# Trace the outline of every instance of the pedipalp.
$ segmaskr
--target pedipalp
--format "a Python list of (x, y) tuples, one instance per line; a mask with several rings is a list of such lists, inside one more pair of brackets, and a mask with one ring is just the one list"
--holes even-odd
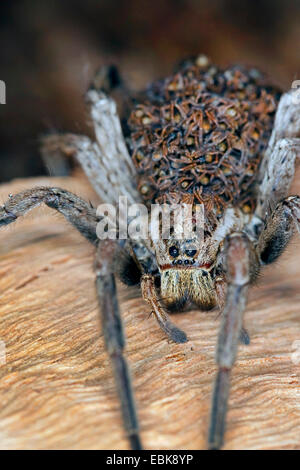
[(145, 301), (149, 304), (156, 319), (159, 325), (164, 332), (170, 339), (176, 343), (183, 343), (187, 341), (187, 337), (185, 333), (174, 324), (170, 319), (168, 315), (160, 303), (155, 286), (154, 277), (150, 275), (144, 274), (141, 280), (141, 287), (142, 295)]

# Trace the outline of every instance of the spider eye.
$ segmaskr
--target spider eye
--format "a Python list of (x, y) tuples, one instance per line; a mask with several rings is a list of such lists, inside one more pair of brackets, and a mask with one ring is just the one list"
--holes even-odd
[(187, 249), (186, 251), (185, 249), (185, 254), (190, 257), (194, 257), (196, 255), (197, 251), (198, 250), (192, 249)]
[(179, 251), (177, 247), (176, 246), (172, 246), (169, 248), (169, 252), (170, 256), (174, 257), (174, 258), (179, 256)]

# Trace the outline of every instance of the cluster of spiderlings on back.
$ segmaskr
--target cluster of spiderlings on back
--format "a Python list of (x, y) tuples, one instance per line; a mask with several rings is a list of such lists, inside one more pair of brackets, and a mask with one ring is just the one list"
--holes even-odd
[(130, 143), (133, 160), (139, 173), (139, 189), (146, 203), (171, 203), (175, 202), (202, 203), (218, 217), (228, 204), (239, 205), (245, 213), (252, 213), (255, 207), (255, 199), (253, 188), (256, 173), (272, 130), (274, 117), (280, 93), (276, 88), (265, 85), (263, 76), (255, 69), (246, 69), (237, 65), (222, 71), (201, 57), (184, 63), (175, 74), (165, 79), (153, 83), (133, 109), (128, 121), (130, 132)]

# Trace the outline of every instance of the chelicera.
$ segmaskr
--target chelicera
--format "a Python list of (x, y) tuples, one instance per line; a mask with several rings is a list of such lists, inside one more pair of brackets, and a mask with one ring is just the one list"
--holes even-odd
[[(205, 207), (202, 237), (195, 229), (190, 239), (177, 239), (175, 223), (168, 239), (99, 239), (95, 230), (100, 219), (93, 207), (78, 197), (60, 188), (38, 187), (10, 197), (0, 210), (0, 226), (8, 225), (42, 202), (60, 212), (96, 249), (95, 273), (104, 338), (116, 379), (125, 429), (132, 448), (141, 449), (142, 445), (128, 365), (124, 353), (124, 337), (117, 299), (115, 275), (128, 285), (139, 284), (144, 298), (167, 337), (178, 344), (188, 341), (187, 335), (172, 322), (167, 312), (192, 306), (204, 310), (218, 307), (222, 313), (216, 358), (218, 367), (212, 402), (208, 443), (209, 448), (220, 448), (223, 442), (231, 372), (236, 358), (239, 340), (249, 344), (249, 336), (242, 326), (248, 290), (263, 266), (274, 262), (282, 253), (296, 229), (300, 228), (300, 196), (289, 196), (289, 188), (293, 178), (296, 159), (300, 149), (300, 103), (295, 90), (283, 94), (268, 84), (258, 70), (235, 66), (222, 70), (211, 64), (203, 55), (184, 62), (171, 76), (153, 83), (143, 93), (129, 94), (114, 67), (102, 68), (86, 95), (95, 131), (95, 141), (80, 135), (51, 135), (44, 140), (43, 152), (48, 155), (71, 151), (80, 163), (102, 201), (118, 206), (119, 196), (125, 196), (130, 204), (143, 203), (149, 211), (152, 204), (190, 204), (195, 211), (198, 205)], [(124, 113), (121, 126), (114, 100), (107, 94), (117, 87), (124, 92)]]

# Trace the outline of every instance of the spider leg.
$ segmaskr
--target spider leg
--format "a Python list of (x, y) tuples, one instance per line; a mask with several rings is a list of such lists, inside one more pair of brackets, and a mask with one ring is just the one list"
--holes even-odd
[(95, 269), (96, 267), (96, 285), (101, 315), (102, 325), (106, 347), (112, 363), (118, 393), (121, 404), (124, 426), (133, 450), (141, 450), (142, 446), (139, 434), (137, 416), (134, 397), (132, 389), (130, 375), (127, 361), (123, 354), (125, 342), (122, 323), (118, 304), (114, 272), (114, 262), (118, 248), (118, 244), (111, 240), (104, 240), (99, 243), (97, 251)]
[(227, 264), (227, 270), (226, 274), (228, 285), (225, 305), (219, 334), (216, 360), (218, 365), (218, 370), (214, 388), (211, 412), (210, 423), (209, 437), (208, 441), (210, 449), (218, 449), (222, 446), (225, 429), (225, 424), (230, 383), (230, 374), (236, 358), (239, 337), (240, 337), (246, 303), (248, 289), (248, 285), (250, 280), (250, 243), (248, 238), (242, 233), (234, 233), (229, 237), (225, 249)]
[(268, 213), (268, 206), (272, 205), (275, 207), (277, 203), (287, 196), (294, 175), (296, 158), (300, 153), (300, 103), (298, 90), (293, 90), (283, 94), (278, 105), (275, 118), (273, 130), (264, 156), (261, 165), (258, 181), (258, 201), (255, 215), (264, 221)]
[(283, 203), (287, 208), (293, 219), (294, 224), (298, 232), (300, 233), (300, 197), (298, 196), (289, 196)]
[(299, 89), (291, 89), (291, 90), (283, 94), (280, 99), (276, 113), (274, 125), (271, 137), (270, 139), (269, 148), (280, 139), (285, 138), (293, 138), (300, 137), (300, 108)]
[[(137, 190), (136, 183), (137, 173), (130, 155), (129, 155), (123, 134), (119, 117), (117, 111), (117, 107), (115, 101), (110, 97), (100, 88), (96, 88), (94, 83), (87, 92), (86, 99), (89, 106), (97, 142), (98, 152), (98, 163), (102, 168), (102, 173), (105, 172), (113, 187), (114, 192), (118, 195), (125, 195), (130, 203), (135, 203), (140, 201), (140, 196)], [(101, 177), (91, 173), (91, 169), (86, 159), (78, 154), (78, 159), (87, 175), (96, 189), (99, 184), (98, 180), (100, 179), (100, 185), (103, 186), (103, 181), (101, 181)]]
[(96, 227), (99, 219), (96, 215), (96, 210), (83, 200), (70, 192), (56, 187), (37, 187), (32, 189), (26, 190), (9, 198), (7, 202), (0, 208), (0, 227), (14, 222), (17, 218), (26, 214), (27, 212), (43, 203), (63, 214), (68, 221), (87, 239), (94, 244), (97, 240)]
[(278, 202), (284, 199), (288, 194), (290, 186), (294, 177), (296, 157), (300, 155), (300, 138), (284, 138), (277, 141), (272, 150), (268, 155), (268, 161), (263, 167), (263, 174), (261, 177), (258, 189), (258, 195), (257, 206), (254, 215), (264, 221), (268, 216), (270, 212), (270, 208), (275, 208)]
[(257, 249), (261, 264), (269, 264), (275, 261), (284, 251), (296, 229), (300, 232), (300, 196), (289, 196), (277, 205), (273, 212), (268, 217), (258, 240)]
[(115, 169), (121, 164), (115, 154), (115, 165), (111, 164), (111, 160), (107, 158), (105, 154), (98, 144), (86, 136), (67, 133), (68, 134), (53, 134), (43, 137), (41, 145), (41, 152), (45, 161), (52, 161), (59, 158), (62, 160), (64, 155), (72, 156), (78, 160), (102, 202), (117, 204), (119, 201), (119, 196), (126, 196), (130, 202), (134, 202), (132, 193), (136, 194), (133, 188), (134, 180), (125, 170), (121, 176), (121, 169)]
[[(216, 283), (217, 301), (220, 312), (223, 312), (225, 304), (226, 296), (226, 282), (222, 279), (218, 279)], [(242, 326), (239, 338), (239, 341), (241, 344), (248, 345), (250, 344), (250, 338), (249, 334), (247, 330), (244, 326)]]
[(115, 67), (103, 67), (96, 75), (94, 81), (86, 95), (86, 99), (88, 103), (96, 137), (96, 142), (83, 135), (65, 134), (53, 134), (42, 138), (41, 152), (45, 161), (49, 162), (53, 159), (61, 162), (63, 155), (72, 155), (77, 159), (100, 198), (104, 202), (118, 204), (120, 196), (125, 196), (130, 204), (140, 202), (140, 197), (136, 187), (136, 170), (127, 149), (120, 122), (115, 101), (105, 93), (118, 86), (119, 80)]
[(175, 325), (171, 321), (169, 317), (165, 311), (160, 304), (155, 286), (154, 277), (148, 274), (144, 274), (141, 279), (141, 285), (142, 295), (144, 299), (151, 307), (156, 319), (158, 323), (161, 328), (170, 339), (176, 343), (183, 343), (187, 342), (187, 338), (186, 334)]

